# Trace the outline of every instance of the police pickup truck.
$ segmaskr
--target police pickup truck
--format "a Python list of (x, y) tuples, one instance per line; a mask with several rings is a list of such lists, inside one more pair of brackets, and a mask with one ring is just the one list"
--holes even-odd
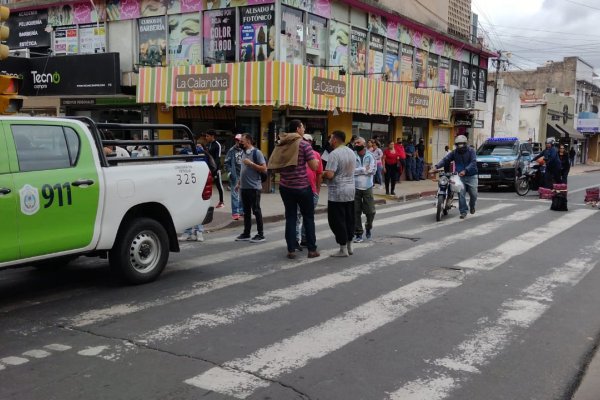
[[(22, 265), (36, 265), (63, 264), (80, 255), (108, 257), (111, 269), (127, 282), (133, 284), (150, 282), (158, 277), (167, 263), (170, 251), (179, 252), (177, 233), (192, 225), (211, 222), (212, 218), (210, 199), (212, 192), (212, 177), (206, 164), (197, 153), (192, 132), (185, 125), (139, 124), (96, 124), (88, 118), (73, 119), (18, 117), (0, 117), (0, 233), (0, 268)], [(145, 157), (118, 157), (107, 155), (112, 147), (121, 150), (128, 145), (148, 147), (152, 155)], [(171, 130), (176, 140), (158, 140), (158, 131)], [(175, 155), (176, 146), (189, 146), (194, 154)], [(136, 136), (149, 138), (144, 140), (115, 140), (119, 132), (124, 136)]]
[(517, 137), (501, 137), (497, 138), (489, 138), (482, 144), (476, 152), (479, 185), (488, 185), (495, 189), (500, 185), (509, 185), (513, 188), (517, 177), (521, 174), (527, 162), (532, 159), (530, 145), (525, 142), (521, 142)]

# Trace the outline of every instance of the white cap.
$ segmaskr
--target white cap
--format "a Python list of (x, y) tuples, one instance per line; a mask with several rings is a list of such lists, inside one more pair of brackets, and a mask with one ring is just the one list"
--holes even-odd
[(242, 135), (240, 134), (236, 134), (234, 138), (234, 139), (239, 141), (240, 139), (241, 141)]
[(313, 141), (313, 139), (312, 135), (308, 134), (304, 134), (303, 137), (304, 140), (309, 141)]

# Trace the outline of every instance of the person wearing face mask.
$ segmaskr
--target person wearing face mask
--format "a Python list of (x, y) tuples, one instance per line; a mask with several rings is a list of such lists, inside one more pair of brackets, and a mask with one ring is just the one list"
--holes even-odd
[[(476, 154), (474, 149), (468, 146), (468, 141), (465, 135), (460, 135), (455, 138), (456, 149), (448, 154), (430, 170), (432, 172), (454, 161), (455, 170), (463, 183), (464, 187), (459, 193), (459, 210), (461, 219), (465, 219), (469, 210), (471, 214), (475, 213), (476, 207), (478, 180), (478, 175), (476, 160)], [(469, 205), (467, 208), (466, 195), (467, 190), (469, 193)]]
[[(373, 178), (377, 170), (377, 164), (375, 158), (371, 152), (366, 149), (365, 144), (365, 138), (359, 137), (354, 140), (355, 160), (356, 164), (354, 172), (355, 186), (354, 208), (355, 230), (355, 237), (354, 242), (357, 243), (363, 242), (363, 232), (366, 232), (366, 239), (370, 241), (374, 217), (376, 212), (373, 194)], [(363, 212), (366, 216), (365, 231), (363, 231), (362, 218)]]

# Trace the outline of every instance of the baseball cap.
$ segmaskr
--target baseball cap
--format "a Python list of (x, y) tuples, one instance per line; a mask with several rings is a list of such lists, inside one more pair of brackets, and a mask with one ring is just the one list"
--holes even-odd
[(241, 140), (242, 136), (241, 134), (236, 134), (234, 138), (234, 139), (238, 141)]
[(312, 135), (308, 134), (304, 134), (303, 137), (304, 140), (308, 141), (312, 141), (313, 139)]

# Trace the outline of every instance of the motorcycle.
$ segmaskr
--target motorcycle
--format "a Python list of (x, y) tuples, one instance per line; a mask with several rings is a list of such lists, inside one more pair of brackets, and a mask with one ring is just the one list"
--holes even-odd
[(515, 189), (516, 193), (520, 196), (524, 196), (531, 190), (537, 190), (543, 186), (543, 178), (545, 170), (545, 166), (538, 163), (538, 162), (533, 161), (526, 165), (524, 170), (520, 176), (516, 179), (515, 184)]
[(436, 221), (440, 221), (443, 215), (447, 215), (449, 211), (453, 206), (454, 195), (456, 191), (454, 187), (456, 179), (460, 179), (456, 173), (444, 172), (443, 170), (439, 170), (436, 209)]

